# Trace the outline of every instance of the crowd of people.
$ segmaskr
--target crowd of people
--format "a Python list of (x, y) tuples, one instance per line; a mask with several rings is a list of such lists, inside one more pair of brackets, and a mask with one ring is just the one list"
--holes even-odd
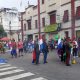
[(58, 42), (58, 54), (61, 60), (61, 62), (65, 62), (66, 66), (70, 66), (73, 60), (77, 58), (79, 56), (80, 50), (80, 38), (77, 42), (75, 38), (71, 40), (69, 37), (64, 39), (59, 39)]
[(42, 40), (41, 38), (41, 40), (37, 39), (33, 41), (31, 40), (26, 40), (26, 39), (23, 41), (20, 40), (20, 38), (18, 42), (15, 41), (15, 39), (13, 39), (7, 42), (1, 42), (0, 44), (0, 48), (1, 46), (0, 50), (1, 52), (0, 53), (2, 53), (2, 51), (5, 53), (7, 51), (4, 51), (1, 49), (4, 48), (6, 49), (4, 50), (9, 49), (10, 51), (12, 59), (13, 58), (21, 57), (22, 56), (27, 53), (32, 53), (33, 57), (32, 59), (32, 63), (39, 64), (39, 59), (40, 53), (43, 53), (44, 57), (44, 61), (43, 62), (44, 64), (47, 63), (47, 55), (49, 51), (48, 48), (48, 43), (47, 45), (46, 40)]
[(15, 41), (15, 39), (13, 39), (7, 42), (1, 42), (0, 45), (0, 53), (5, 53), (5, 50), (6, 48), (9, 49), (12, 57), (13, 59), (14, 57), (17, 58), (19, 56), (20, 57), (24, 55), (25, 52), (25, 54), (28, 53), (32, 53), (33, 57), (32, 58), (32, 63), (35, 64), (39, 64), (40, 53), (43, 53), (43, 62), (44, 64), (49, 62), (47, 62), (47, 57), (50, 49), (52, 51), (53, 48), (54, 50), (56, 45), (58, 47), (56, 47), (58, 52), (57, 52), (59, 57), (62, 63), (63, 62), (67, 65), (65, 66), (70, 66), (71, 64), (72, 59), (74, 59), (78, 57), (80, 52), (80, 38), (77, 42), (75, 38), (71, 40), (68, 36), (68, 38), (64, 38), (64, 39), (59, 38), (57, 41), (53, 41), (51, 38), (51, 40), (46, 42), (46, 41), (45, 37), (44, 39), (37, 39), (33, 41), (31, 40), (26, 40), (26, 39), (23, 41), (20, 40), (20, 38), (18, 42)]

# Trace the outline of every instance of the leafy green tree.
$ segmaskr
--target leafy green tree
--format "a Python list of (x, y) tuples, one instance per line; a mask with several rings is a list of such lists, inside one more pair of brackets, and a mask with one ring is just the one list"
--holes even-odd
[(2, 25), (0, 25), (0, 38), (7, 36), (7, 35)]

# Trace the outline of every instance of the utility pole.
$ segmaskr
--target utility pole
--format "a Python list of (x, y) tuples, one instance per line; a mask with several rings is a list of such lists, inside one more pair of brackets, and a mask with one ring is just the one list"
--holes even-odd
[(39, 34), (39, 40), (41, 35), (41, 30), (40, 19), (40, 0), (38, 0), (38, 22)]
[(22, 42), (24, 38), (23, 26), (23, 12), (21, 12), (21, 28), (22, 38)]
[(72, 40), (74, 36), (75, 38), (75, 0), (71, 0), (71, 34), (72, 32), (71, 36), (72, 34)]
[(9, 28), (10, 38), (11, 40), (11, 21), (9, 21)]

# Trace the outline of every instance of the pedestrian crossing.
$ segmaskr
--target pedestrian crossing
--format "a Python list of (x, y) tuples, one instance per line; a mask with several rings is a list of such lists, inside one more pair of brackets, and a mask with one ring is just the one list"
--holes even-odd
[(49, 80), (42, 77), (37, 76), (39, 77), (36, 76), (38, 75), (31, 72), (26, 72), (25, 70), (21, 69), (20, 69), (17, 67), (15, 67), (9, 64), (0, 64), (0, 80)]

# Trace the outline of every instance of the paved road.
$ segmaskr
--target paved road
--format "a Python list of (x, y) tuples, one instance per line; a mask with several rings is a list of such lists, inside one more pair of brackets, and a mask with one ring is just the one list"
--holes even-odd
[[(0, 71), (0, 72), (4, 72), (4, 75), (0, 74), (0, 80), (7, 80), (5, 79), (9, 80), (17, 80), (15, 79), (22, 80), (80, 80), (80, 60), (78, 57), (77, 62), (78, 63), (71, 66), (67, 67), (69, 66), (65, 66), (65, 64), (60, 62), (60, 61), (56, 53), (56, 51), (52, 51), (54, 52), (50, 52), (48, 55), (48, 62), (47, 64), (43, 64), (43, 56), (41, 53), (40, 58), (40, 64), (38, 65), (34, 65), (31, 63), (32, 59), (31, 57), (33, 56), (31, 54), (27, 54), (22, 57), (14, 58), (12, 59), (9, 54), (1, 55), (0, 56), (6, 58), (8, 61), (9, 62), (5, 65), (10, 65), (10, 67), (6, 66), (4, 66), (0, 68), (2, 71)], [(6, 68), (8, 68), (7, 70), (3, 70)], [(0, 66), (2, 66), (1, 64)], [(3, 77), (4, 79), (2, 79)], [(13, 79), (10, 79), (11, 78)]]
[(31, 72), (28, 72), (28, 71), (18, 67), (13, 66), (10, 64), (1, 64), (0, 67), (0, 80), (17, 80), (15, 79), (22, 80), (48, 80), (44, 78), (40, 76), (38, 76), (38, 75)]

